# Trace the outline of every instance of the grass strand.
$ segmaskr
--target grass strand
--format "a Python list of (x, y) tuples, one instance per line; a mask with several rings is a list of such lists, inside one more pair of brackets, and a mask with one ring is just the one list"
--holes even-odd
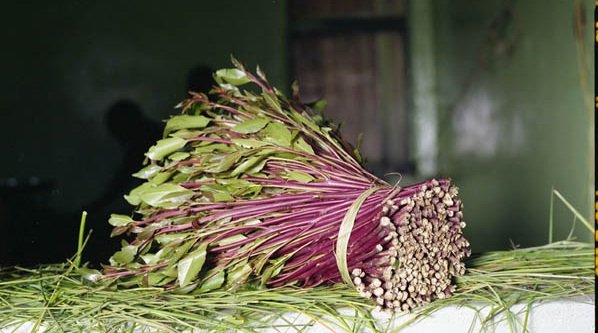
[[(230, 331), (256, 332), (276, 323), (281, 331), (298, 332), (315, 323), (334, 331), (351, 332), (364, 325), (372, 331), (397, 331), (447, 306), (468, 307), (489, 306), (491, 312), (477, 320), (482, 326), (496, 325), (503, 320), (514, 331), (527, 331), (529, 324), (529, 313), (511, 312), (514, 303), (527, 304), (527, 311), (540, 302), (560, 298), (592, 294), (594, 290), (593, 268), (594, 252), (592, 244), (564, 241), (531, 248), (491, 252), (475, 256), (467, 262), (468, 272), (456, 280), (457, 290), (452, 297), (435, 301), (408, 314), (396, 314), (395, 317), (407, 316), (402, 326), (396, 327), (372, 317), (373, 306), (368, 299), (360, 297), (355, 290), (345, 285), (322, 286), (305, 289), (292, 287), (264, 289), (248, 286), (233, 292), (215, 290), (201, 295), (176, 294), (159, 288), (140, 288), (117, 290), (112, 286), (99, 286), (84, 279), (72, 263), (45, 265), (33, 269), (11, 268), (0, 269), (0, 327), (10, 327), (25, 323), (35, 323), (33, 329), (47, 328), (47, 332), (61, 332), (82, 329), (102, 332), (129, 331), (132, 324), (159, 332), (188, 332), (196, 329), (215, 332)], [(293, 320), (289, 313), (300, 313), (310, 320), (306, 323)]]

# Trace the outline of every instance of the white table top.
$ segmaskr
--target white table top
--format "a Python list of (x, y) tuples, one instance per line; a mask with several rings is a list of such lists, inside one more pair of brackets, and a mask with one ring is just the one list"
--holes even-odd
[[(595, 331), (595, 314), (594, 295), (589, 296), (543, 302), (534, 305), (529, 315), (527, 327), (529, 333), (590, 333)], [(439, 310), (430, 316), (407, 326), (399, 332), (404, 333), (440, 332), (444, 333), (483, 332), (524, 332), (522, 326), (517, 326), (512, 331), (505, 319), (504, 315), (500, 315), (483, 330), (479, 319), (476, 318), (476, 311), (467, 307), (448, 306)], [(397, 328), (410, 319), (411, 315), (402, 315), (395, 318), (390, 322), (390, 315), (382, 312), (378, 312), (373, 315), (383, 327)], [(34, 324), (24, 324), (14, 332), (14, 328), (0, 328), (0, 333), (11, 332), (20, 333), (29, 332)], [(526, 304), (513, 306), (512, 313), (520, 312), (518, 319), (521, 324), (525, 321)], [(309, 321), (306, 317), (295, 314), (287, 314), (286, 319), (300, 325)], [(313, 325), (307, 332), (330, 332), (330, 329), (318, 324)], [(269, 332), (293, 332), (293, 329), (278, 328), (267, 330)], [(490, 309), (478, 306), (481, 317)], [(334, 331), (343, 332), (332, 327)], [(366, 328), (362, 332), (369, 332)], [(345, 313), (350, 315), (350, 310)], [(282, 320), (279, 324), (284, 324)]]

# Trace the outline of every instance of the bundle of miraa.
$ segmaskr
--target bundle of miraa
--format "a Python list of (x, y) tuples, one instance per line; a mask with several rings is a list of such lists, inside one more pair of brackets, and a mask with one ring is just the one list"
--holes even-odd
[[(122, 285), (160, 286), (184, 293), (201, 293), (214, 289), (236, 289), (243, 285), (305, 287), (343, 282), (353, 286), (365, 297), (370, 298), (382, 308), (406, 311), (437, 298), (449, 297), (453, 291), (452, 278), (464, 273), (463, 259), (469, 255), (469, 245), (462, 235), (463, 222), (458, 190), (447, 179), (431, 180), (404, 187), (390, 185), (363, 169), (359, 152), (340, 138), (333, 126), (314, 110), (299, 102), (298, 89), (294, 84), (292, 98), (288, 99), (270, 85), (259, 68), (254, 75), (233, 59), (236, 68), (219, 70), (215, 74), (217, 85), (209, 94), (191, 93), (191, 97), (180, 104), (183, 113), (170, 118), (165, 125), (164, 137), (146, 152), (146, 166), (133, 176), (147, 180), (124, 198), (137, 209), (130, 215), (113, 214), (109, 222), (114, 226), (113, 235), (127, 234), (129, 239), (104, 268), (103, 278)], [(240, 89), (247, 84), (253, 85), (253, 89)]]

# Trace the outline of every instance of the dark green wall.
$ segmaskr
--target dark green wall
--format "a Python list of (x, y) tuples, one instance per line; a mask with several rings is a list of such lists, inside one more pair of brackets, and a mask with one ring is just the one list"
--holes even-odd
[[(555, 187), (592, 221), (593, 166), (593, 67), (584, 68), (589, 95), (583, 95), (578, 56), (585, 55), (589, 65), (593, 65), (592, 44), (592, 1), (584, 1), (585, 8), (584, 39), (578, 41), (586, 50), (579, 49), (574, 28), (576, 1), (505, 1), (441, 0), (434, 2), (434, 39), (439, 128), (438, 137), (438, 172), (443, 175), (450, 175), (461, 188), (469, 234), (475, 251), (509, 247), (509, 239), (523, 246), (542, 244), (548, 240), (548, 222), (551, 187)], [(556, 238), (565, 238), (574, 216), (558, 203), (555, 207)], [(576, 235), (588, 240), (592, 235), (578, 223)]]
[(102, 123), (102, 115), (112, 103), (121, 98), (129, 98), (139, 103), (148, 116), (156, 120), (163, 119), (173, 112), (173, 106), (185, 96), (185, 82), (187, 71), (196, 65), (203, 64), (216, 68), (230, 65), (228, 56), (232, 54), (253, 67), (258, 62), (276, 85), (286, 86), (285, 10), (282, 3), (269, 1), (185, 1), (168, 3), (156, 1), (109, 1), (93, 2), (62, 1), (31, 4), (20, 3), (2, 11), (3, 48), (0, 65), (2, 76), (0, 92), (3, 127), (0, 133), (0, 149), (3, 153), (0, 177), (37, 175), (43, 178), (56, 178), (58, 191), (53, 198), (64, 209), (76, 207), (99, 192), (115, 164), (120, 159), (118, 145), (107, 133)]
[[(228, 58), (231, 53), (249, 65), (260, 64), (277, 87), (288, 85), (285, 1), (184, 1), (173, 3), (153, 1), (83, 3), (76, 1), (20, 3), (4, 7), (0, 15), (0, 32), (3, 45), (0, 55), (0, 153), (0, 179), (38, 177), (55, 183), (33, 202), (20, 201), (19, 211), (36, 210), (35, 214), (21, 218), (31, 223), (26, 229), (48, 226), (53, 235), (64, 233), (64, 239), (40, 244), (23, 237), (23, 246), (48, 249), (48, 258), (57, 253), (70, 254), (73, 250), (79, 211), (102, 192), (121, 159), (123, 151), (101, 121), (110, 104), (124, 97), (136, 101), (148, 116), (158, 122), (173, 112), (172, 106), (185, 96), (185, 79), (190, 68), (202, 64), (217, 68), (229, 65)], [(435, 156), (431, 159), (435, 175), (450, 176), (461, 187), (468, 227), (466, 231), (476, 251), (509, 247), (509, 239), (524, 246), (547, 242), (550, 192), (553, 185), (587, 216), (591, 216), (593, 152), (593, 113), (586, 109), (580, 81), (579, 54), (574, 31), (576, 1), (512, 0), (513, 7), (505, 9), (506, 0), (413, 0), (428, 3), (418, 15), (409, 18), (412, 44), (410, 76), (425, 84), (414, 84), (411, 93), (420, 94), (420, 104), (413, 105), (414, 114), (430, 107), (437, 123)], [(592, 2), (585, 0), (585, 55), (592, 66)], [(557, 238), (566, 236), (573, 216), (561, 206), (556, 205)], [(104, 218), (92, 215), (92, 228), (107, 227)], [(413, 26), (418, 22), (430, 22), (430, 29)], [(93, 237), (103, 242), (106, 234), (97, 234)], [(587, 235), (578, 223), (578, 235)], [(418, 55), (418, 49), (429, 53), (425, 56)], [(594, 68), (587, 68), (590, 79)], [(424, 30), (424, 36), (412, 33)]]
[[(54, 182), (49, 188), (26, 189), (22, 199), (8, 199), (3, 210), (0, 199), (0, 228), (3, 212), (15, 224), (32, 223), (28, 226), (15, 227), (22, 231), (50, 225), (47, 232), (53, 237), (64, 234), (64, 240), (51, 242), (38, 233), (10, 237), (15, 246), (20, 249), (27, 246), (42, 247), (41, 241), (49, 243), (50, 252), (57, 247), (64, 247), (55, 253), (73, 254), (79, 212), (104, 190), (123, 157), (123, 150), (106, 129), (103, 117), (109, 107), (119, 99), (126, 98), (137, 102), (148, 117), (158, 122), (174, 112), (173, 106), (186, 96), (186, 76), (191, 68), (198, 65), (207, 65), (215, 69), (230, 66), (229, 56), (233, 54), (252, 68), (259, 63), (275, 85), (287, 87), (286, 9), (284, 2), (267, 0), (251, 1), (94, 1), (59, 1), (15, 2), (3, 5), (0, 17), (2, 48), (0, 55), (0, 150), (1, 154), (0, 181), (13, 177), (22, 182), (35, 175), (43, 182)], [(97, 212), (90, 212), (91, 227), (96, 229), (95, 239), (104, 239), (108, 234), (104, 217)]]

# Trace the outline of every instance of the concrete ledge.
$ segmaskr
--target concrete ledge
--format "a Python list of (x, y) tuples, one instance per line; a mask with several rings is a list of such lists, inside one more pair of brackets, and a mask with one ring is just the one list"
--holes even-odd
[[(527, 304), (519, 304), (512, 307), (511, 312), (517, 315), (511, 317), (510, 322), (505, 314), (498, 315), (485, 325), (482, 325), (482, 321), (490, 311), (490, 307), (472, 304), (465, 307), (450, 306), (440, 309), (427, 318), (416, 321), (400, 329), (400, 333), (422, 333), (435, 332), (450, 333), (479, 332), (525, 332), (523, 326), (527, 310)], [(532, 307), (527, 320), (527, 333), (590, 333), (595, 332), (595, 313), (594, 294), (583, 297), (579, 297), (535, 303)], [(378, 321), (379, 327), (384, 328), (388, 327), (390, 331), (397, 329), (412, 319), (413, 315), (401, 315), (394, 318), (382, 312), (372, 314)], [(309, 323), (307, 318), (295, 315), (290, 315), (285, 319), (298, 325)], [(321, 332), (331, 332), (324, 325), (317, 324), (305, 331), (310, 333)], [(270, 331), (268, 332), (285, 332), (284, 328)], [(343, 314), (352, 315), (351, 311), (344, 311)], [(284, 324), (283, 319), (274, 324)], [(365, 328), (359, 332), (369, 332)]]
[[(524, 332), (522, 325), (525, 319), (527, 305), (521, 304), (511, 308), (512, 312), (518, 314), (511, 322), (516, 321), (515, 326), (511, 327), (504, 314), (499, 315), (482, 328), (481, 321), (489, 311), (488, 307), (472, 305), (465, 307), (452, 306), (443, 308), (437, 311), (430, 316), (410, 324), (399, 331), (403, 333), (420, 333), (437, 332), (448, 333), (479, 332)], [(527, 329), (529, 333), (562, 333), (566, 332), (583, 333), (590, 333), (595, 332), (595, 302), (594, 295), (589, 295), (585, 297), (580, 297), (536, 303), (532, 308), (528, 318)], [(378, 320), (380, 327), (388, 327), (391, 331), (400, 327), (408, 321), (413, 319), (413, 315), (403, 315), (393, 318), (388, 314), (382, 312), (374, 313), (374, 317)], [(265, 330), (265, 332), (294, 332), (288, 326), (290, 322), (300, 327), (309, 323), (309, 319), (304, 316), (291, 313), (285, 316), (286, 321), (281, 319), (272, 324), (281, 326), (277, 328)], [(31, 332), (33, 325), (28, 323), (18, 328), (12, 327), (0, 328), (0, 333), (14, 332), (19, 333)], [(320, 324), (316, 324), (310, 328), (303, 331), (314, 333), (320, 332), (343, 331), (337, 327), (326, 327)], [(341, 311), (348, 316), (352, 315), (351, 310)], [(369, 332), (368, 328), (364, 327), (358, 332)]]
[[(456, 332), (524, 332), (523, 327), (526, 313), (527, 305), (521, 304), (511, 308), (512, 313), (519, 313), (511, 322), (518, 321), (512, 329), (504, 314), (500, 315), (482, 329), (481, 321), (489, 311), (489, 307), (476, 307), (479, 311), (479, 316), (474, 309), (464, 307), (449, 307), (438, 310), (429, 317), (406, 327), (402, 332), (406, 333), (427, 332), (442, 332), (447, 333)], [(566, 332), (587, 333), (595, 332), (595, 307), (593, 298), (587, 297), (586, 298), (568, 299), (544, 302), (532, 306), (528, 319), (527, 328), (529, 333), (562, 333)], [(391, 327), (397, 327), (409, 318), (399, 318), (392, 323)]]

